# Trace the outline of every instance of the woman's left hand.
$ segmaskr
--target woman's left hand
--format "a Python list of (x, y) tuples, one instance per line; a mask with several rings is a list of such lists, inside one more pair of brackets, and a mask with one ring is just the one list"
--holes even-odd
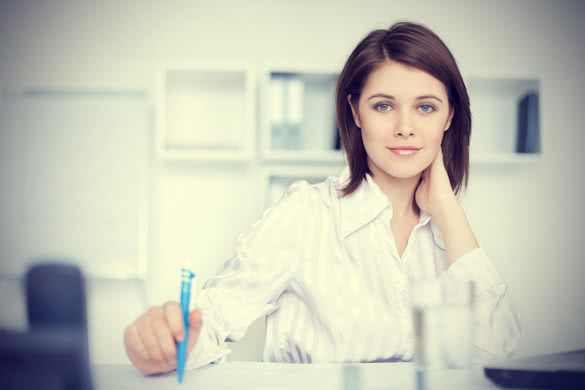
[(439, 148), (438, 152), (430, 166), (425, 169), (422, 174), (422, 179), (416, 190), (415, 196), (415, 200), (420, 210), (425, 213), (436, 217), (436, 216), (447, 208), (457, 204), (456, 198), (451, 186), (448, 174), (444, 165), (442, 150)]

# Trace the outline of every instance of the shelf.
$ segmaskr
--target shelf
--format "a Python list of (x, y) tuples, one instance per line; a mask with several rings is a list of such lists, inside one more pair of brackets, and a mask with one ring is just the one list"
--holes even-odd
[(294, 70), (287, 68), (272, 68), (264, 71), (261, 88), (261, 109), (260, 125), (262, 156), (264, 160), (328, 162), (342, 162), (343, 158), (339, 146), (335, 113), (335, 92), (338, 75), (336, 71), (324, 68), (301, 68)]
[(471, 105), (472, 123), (471, 150), (478, 156), (474, 160), (484, 162), (504, 162), (530, 161), (529, 154), (536, 158), (542, 151), (541, 146), (540, 111), (539, 106), (540, 82), (538, 78), (521, 78), (498, 76), (474, 76), (466, 80)]
[(470, 158), (470, 164), (485, 165), (516, 165), (533, 164), (542, 160), (542, 155), (539, 153), (481, 153), (475, 154), (471, 153)]
[(269, 151), (264, 155), (264, 159), (268, 161), (287, 162), (293, 163), (300, 162), (328, 163), (339, 164), (343, 164), (345, 161), (345, 157), (342, 151), (318, 151), (304, 150), (294, 151), (278, 150), (276, 151)]
[(248, 153), (240, 152), (232, 152), (224, 150), (214, 150), (196, 151), (187, 148), (181, 149), (175, 148), (177, 149), (166, 149), (158, 151), (158, 159), (165, 161), (198, 161), (221, 162), (245, 162), (250, 160), (252, 156)]
[(170, 64), (159, 67), (157, 90), (157, 129), (156, 143), (157, 155), (160, 159), (181, 160), (229, 160), (242, 161), (251, 159), (253, 154), (255, 101), (254, 96), (254, 76), (248, 68), (219, 65), (187, 64)]

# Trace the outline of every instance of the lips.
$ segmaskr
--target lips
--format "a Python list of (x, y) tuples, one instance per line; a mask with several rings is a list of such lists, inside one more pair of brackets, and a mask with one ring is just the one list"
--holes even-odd
[(389, 150), (395, 154), (402, 156), (410, 156), (416, 154), (420, 149), (419, 147), (413, 146), (402, 146), (398, 147), (388, 147)]

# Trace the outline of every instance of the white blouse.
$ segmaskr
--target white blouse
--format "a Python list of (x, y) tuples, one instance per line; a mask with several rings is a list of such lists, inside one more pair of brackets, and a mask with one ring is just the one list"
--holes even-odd
[(469, 279), (475, 281), (479, 299), (476, 311), (475, 347), (480, 351), (498, 357), (508, 356), (515, 350), (521, 332), (519, 319), (512, 309), (506, 291), (506, 286), (482, 248), (470, 250), (449, 267), (445, 246), (438, 229), (429, 215), (422, 214), (411, 234), (402, 257), (398, 253), (391, 228), (392, 204), (369, 175), (350, 196), (340, 197), (338, 190), (347, 180), (350, 171), (346, 168), (340, 175), (313, 185), (303, 181), (294, 183), (282, 199), (266, 211), (249, 233), (239, 236), (237, 254), (225, 263), (221, 271), (207, 282), (198, 296), (195, 306), (201, 309), (203, 323), (198, 343), (190, 355), (187, 368), (196, 368), (210, 363), (223, 361), (230, 350), (227, 343), (240, 340), (251, 323), (265, 315), (267, 320), (264, 361), (300, 363), (390, 361), (411, 360), (415, 351), (408, 292), (409, 280), (425, 278), (448, 278)]

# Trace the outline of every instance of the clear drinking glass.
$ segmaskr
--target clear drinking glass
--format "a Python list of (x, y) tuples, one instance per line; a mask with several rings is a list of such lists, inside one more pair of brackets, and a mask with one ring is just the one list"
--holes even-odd
[(413, 326), (415, 342), (416, 389), (433, 389), (433, 382), (441, 382), (441, 376), (449, 369), (462, 369), (470, 373), (472, 361), (473, 339), (473, 320), (475, 287), (473, 281), (448, 278), (445, 279), (413, 280), (410, 284), (410, 299), (413, 318)]

